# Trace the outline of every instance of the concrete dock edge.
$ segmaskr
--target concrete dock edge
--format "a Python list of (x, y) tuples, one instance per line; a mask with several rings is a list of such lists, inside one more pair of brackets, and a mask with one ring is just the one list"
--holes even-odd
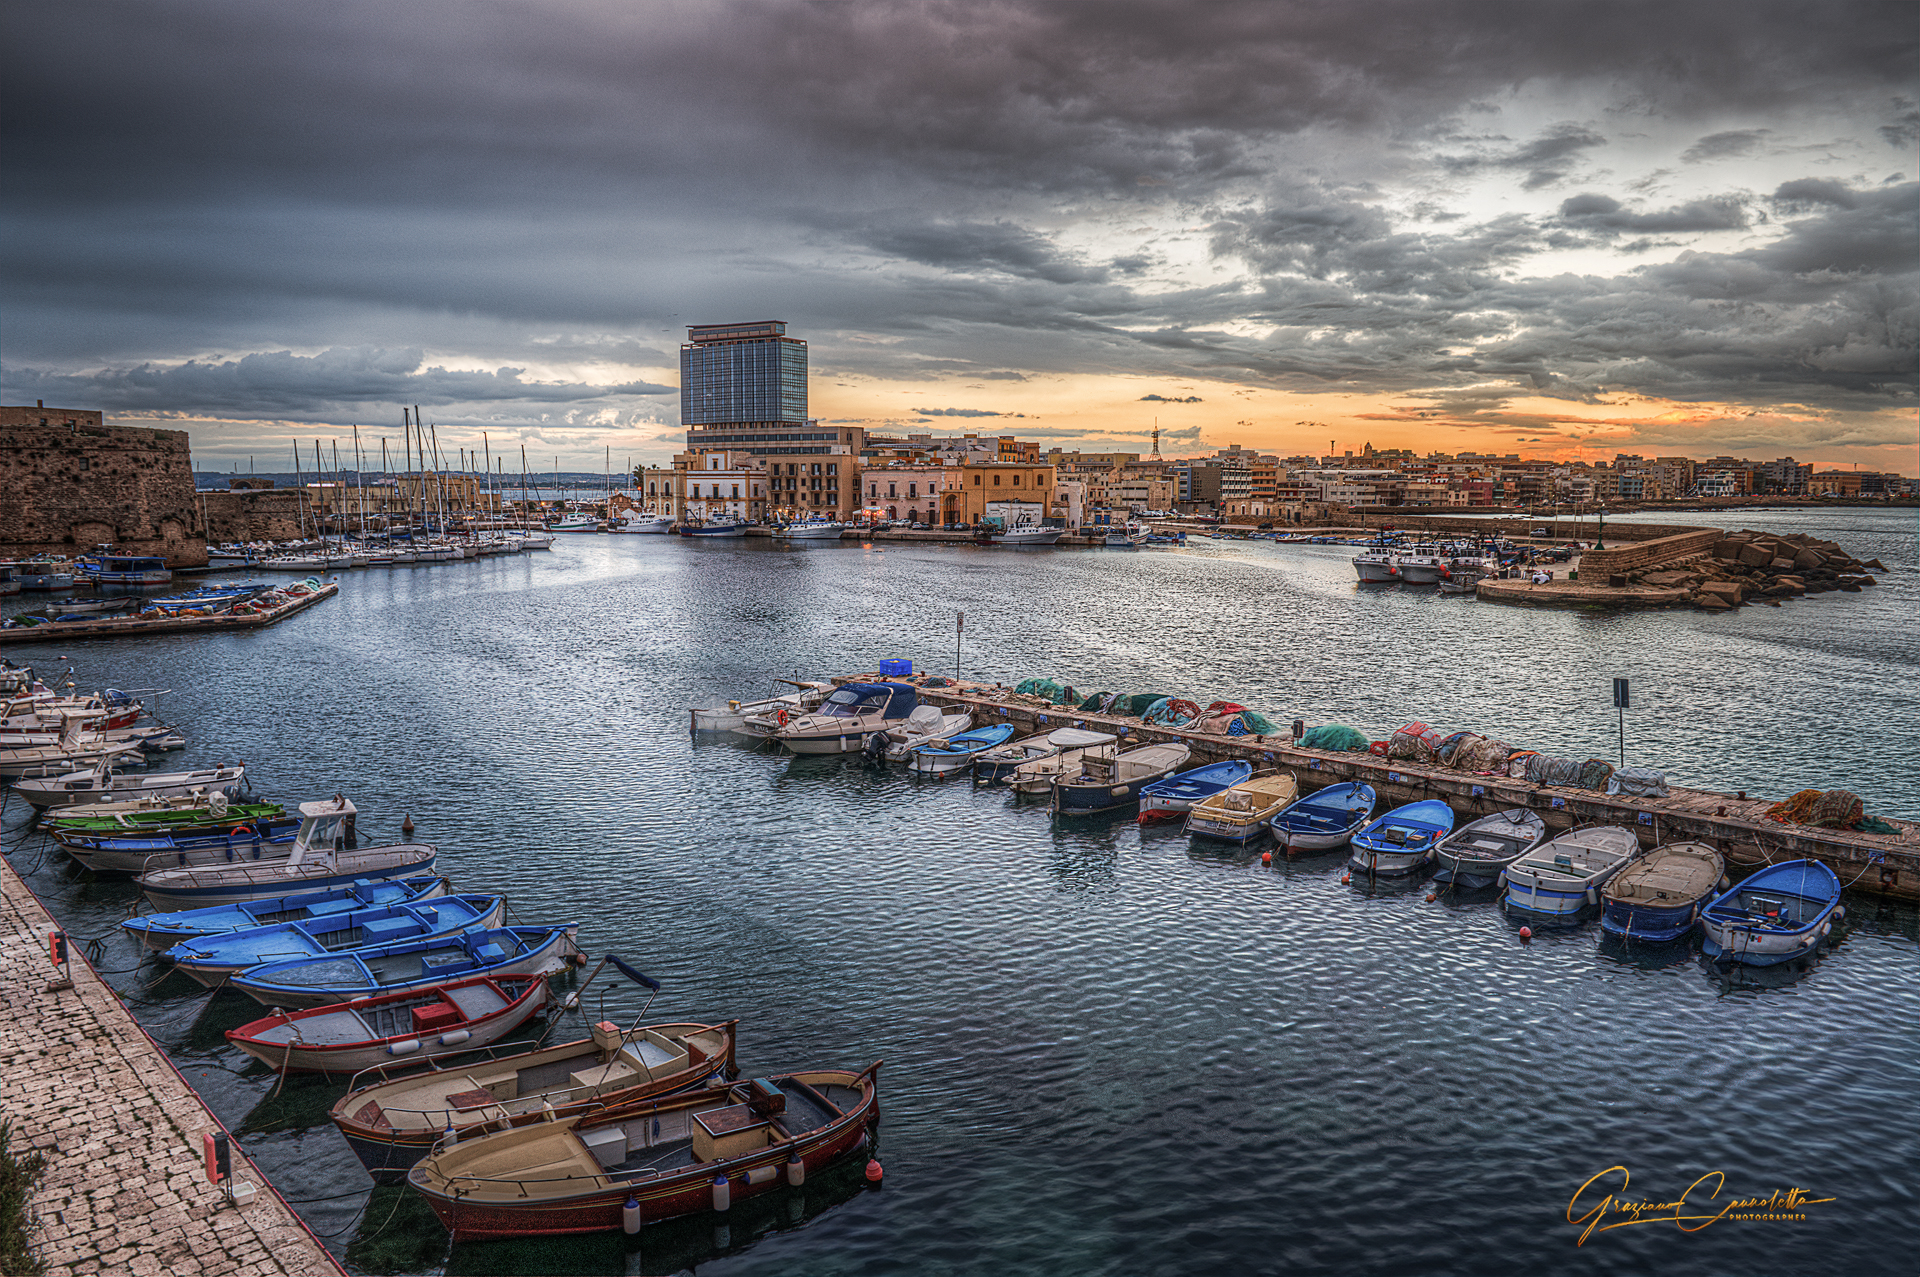
[(245, 1208), (229, 1205), (220, 1189), (205, 1182), (200, 1138), (222, 1125), (110, 988), (77, 952), (71, 956), (72, 988), (55, 991), (47, 941), (57, 924), (12, 867), (0, 860), (0, 1058), (5, 1061), (6, 1115), (14, 1124), (14, 1148), (44, 1153), (46, 1168), (30, 1200), (32, 1246), (50, 1274), (204, 1274), (214, 1277), (345, 1274), (340, 1266), (234, 1142), (232, 1178), (253, 1183), (257, 1194)]

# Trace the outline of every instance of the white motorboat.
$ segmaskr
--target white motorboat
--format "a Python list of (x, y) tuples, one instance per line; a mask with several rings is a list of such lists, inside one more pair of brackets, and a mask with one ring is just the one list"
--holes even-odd
[(547, 525), (547, 530), (552, 533), (593, 533), (599, 531), (600, 521), (590, 514), (576, 513), (567, 515)]
[(881, 734), (884, 744), (884, 758), (890, 762), (906, 761), (913, 752), (922, 746), (946, 740), (970, 728), (972, 720), (971, 712), (961, 710), (944, 710), (936, 706), (924, 704), (916, 707), (904, 723)]
[(1431, 546), (1420, 546), (1409, 552), (1395, 553), (1394, 563), (1403, 582), (1411, 584), (1437, 584), (1446, 566), (1446, 560)]
[(835, 520), (822, 518), (809, 518), (789, 524), (782, 535), (789, 540), (840, 540), (847, 526)]
[(608, 532), (620, 534), (640, 534), (661, 535), (669, 533), (672, 528), (671, 520), (666, 515), (648, 512), (630, 511), (626, 518), (609, 525)]
[(1505, 904), (1509, 909), (1567, 918), (1598, 902), (1600, 890), (1641, 852), (1635, 831), (1617, 826), (1597, 826), (1571, 831), (1535, 848), (1504, 868)]
[(823, 754), (857, 752), (864, 748), (867, 736), (904, 724), (918, 704), (916, 689), (905, 684), (882, 682), (849, 682), (838, 687), (815, 712), (794, 717), (773, 736), (793, 754)]
[(520, 537), (522, 548), (529, 551), (538, 550), (550, 550), (553, 543), (553, 537), (546, 533), (521, 533)]
[(1112, 758), (1117, 751), (1118, 739), (1116, 734), (1077, 728), (1062, 728), (1048, 735), (1047, 741), (1056, 748), (1047, 755), (1021, 763), (1013, 768), (1007, 778), (1009, 784), (1017, 793), (1048, 793), (1062, 777), (1078, 774), (1087, 759)]
[(1046, 526), (1024, 519), (1003, 529), (986, 532), (981, 538), (984, 543), (1003, 546), (1049, 546), (1054, 544), (1064, 532), (1064, 528)]
[(775, 679), (795, 688), (795, 692), (750, 702), (728, 701), (724, 706), (690, 710), (690, 728), (693, 733), (731, 733), (760, 738), (771, 737), (792, 718), (816, 709), (835, 688), (832, 683)]

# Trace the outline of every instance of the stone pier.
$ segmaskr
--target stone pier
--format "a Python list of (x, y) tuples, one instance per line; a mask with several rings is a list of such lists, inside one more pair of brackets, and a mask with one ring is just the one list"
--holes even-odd
[(71, 959), (72, 988), (54, 991), (46, 939), (56, 924), (11, 866), (0, 861), (0, 1058), (5, 1061), (7, 1116), (13, 1123), (11, 1146), (17, 1153), (42, 1152), (46, 1168), (29, 1201), (31, 1246), (50, 1274), (120, 1273), (263, 1277), (273, 1274), (336, 1275), (344, 1271), (233, 1143), (233, 1178), (257, 1189), (250, 1205), (236, 1207), (204, 1179), (201, 1137), (220, 1123), (107, 985), (77, 953)]

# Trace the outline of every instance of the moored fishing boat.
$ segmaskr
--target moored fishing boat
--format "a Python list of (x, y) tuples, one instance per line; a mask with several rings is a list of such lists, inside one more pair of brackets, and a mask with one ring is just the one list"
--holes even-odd
[(1065, 528), (1042, 525), (1025, 519), (1000, 529), (991, 529), (981, 534), (980, 539), (981, 543), (1007, 547), (1051, 546), (1064, 534)]
[(179, 942), (163, 952), (175, 967), (206, 987), (217, 987), (230, 976), (268, 962), (285, 962), (351, 952), (404, 940), (409, 942), (447, 939), (471, 927), (498, 928), (507, 902), (503, 896), (440, 896), (428, 902), (374, 906), (297, 921), (290, 921)]
[(390, 994), (266, 1016), (225, 1032), (228, 1042), (278, 1071), (352, 1073), (396, 1059), (424, 1062), (438, 1055), (465, 1054), (499, 1041), (549, 1005), (550, 987), (544, 976), (477, 977), (413, 993)]
[[(90, 765), (105, 763), (110, 766), (138, 759), (142, 751), (138, 741), (109, 739), (98, 727), (99, 717), (94, 711), (60, 711), (61, 722), (58, 734), (52, 743), (0, 749), (0, 777), (19, 779), (65, 775)], [(11, 740), (28, 739), (22, 735)]]
[(1392, 810), (1351, 836), (1350, 864), (1371, 874), (1395, 875), (1414, 872), (1427, 864), (1436, 843), (1450, 832), (1454, 823), (1454, 812), (1443, 800), (1429, 799), (1407, 804)]
[(683, 523), (677, 528), (678, 534), (683, 537), (702, 539), (744, 538), (746, 526), (745, 522), (717, 516), (700, 523)]
[(416, 877), (382, 882), (363, 881), (342, 887), (232, 904), (145, 915), (124, 920), (119, 925), (149, 950), (164, 950), (183, 941), (281, 923), (316, 919), (357, 909), (419, 902), (447, 894), (449, 881), (440, 876), (424, 875)]
[(1445, 561), (1434, 546), (1422, 545), (1410, 551), (1395, 552), (1394, 564), (1400, 580), (1409, 584), (1437, 584), (1445, 567)]
[(600, 529), (600, 521), (592, 515), (584, 513), (571, 513), (563, 516), (546, 525), (546, 530), (550, 533), (594, 533)]
[(1010, 724), (996, 724), (959, 733), (947, 739), (933, 741), (915, 748), (909, 759), (909, 770), (916, 774), (942, 776), (954, 774), (969, 769), (973, 759), (981, 753), (1005, 742), (1015, 730)]
[(1385, 549), (1372, 549), (1355, 556), (1352, 561), (1360, 583), (1386, 583), (1399, 581), (1400, 575), (1392, 551)]
[(728, 732), (757, 737), (771, 736), (791, 718), (816, 709), (834, 689), (831, 683), (783, 679), (773, 679), (798, 689), (794, 693), (749, 702), (729, 701), (722, 706), (689, 710), (691, 730), (696, 735), (703, 732)]
[(575, 944), (577, 922), (546, 926), (473, 927), (452, 936), (392, 943), (342, 951), (331, 955), (262, 963), (229, 978), (229, 985), (264, 1005), (286, 1007), (318, 1006), (384, 992), (406, 992), (482, 975), (552, 975), (565, 969), (579, 952)]
[[(520, 1126), (623, 1104), (728, 1081), (735, 1075), (735, 1020), (718, 1024), (664, 1023), (625, 1029), (605, 1022), (594, 1025), (589, 1037), (395, 1077), (380, 1067), (350, 1080), (348, 1093), (332, 1105), (328, 1115), (371, 1176), (380, 1183), (396, 1182), (449, 1131), (461, 1140), (498, 1126)], [(624, 974), (645, 979), (623, 963), (615, 962)]]
[(834, 690), (816, 710), (792, 717), (772, 737), (795, 754), (829, 754), (861, 751), (869, 735), (903, 724), (919, 703), (915, 688), (905, 684), (849, 682)]
[(1184, 830), (1189, 836), (1243, 844), (1267, 829), (1270, 820), (1298, 796), (1298, 784), (1291, 773), (1280, 772), (1251, 778), (1194, 803), (1188, 815)]
[(1155, 782), (1142, 789), (1138, 821), (1145, 823), (1182, 818), (1195, 803), (1251, 778), (1253, 765), (1240, 759), (1205, 765)]
[(1046, 739), (1056, 747), (1051, 752), (1016, 765), (1006, 777), (1009, 787), (1019, 793), (1050, 794), (1055, 783), (1063, 777), (1077, 774), (1083, 761), (1089, 758), (1110, 758), (1118, 752), (1118, 736), (1112, 733), (1076, 728), (1061, 728), (1050, 734)]
[(846, 524), (822, 517), (815, 517), (796, 521), (787, 525), (780, 535), (792, 541), (822, 540), (840, 540), (846, 529)]
[(430, 872), (438, 851), (432, 845), (407, 843), (347, 849), (346, 825), (357, 811), (351, 802), (339, 797), (331, 801), (302, 803), (300, 807), (301, 824), (289, 854), (281, 858), (149, 870), (134, 880), (157, 909), (183, 909), (240, 902), (353, 885), (361, 881), (379, 881), (422, 875)]
[(1509, 909), (1567, 918), (1598, 902), (1600, 890), (1639, 853), (1638, 837), (1632, 830), (1613, 826), (1594, 826), (1568, 832), (1542, 844), (1512, 862), (1504, 869), (1505, 903)]
[(1833, 870), (1818, 861), (1798, 860), (1767, 866), (1714, 899), (1701, 911), (1700, 922), (1704, 935), (1703, 950), (1707, 956), (1724, 962), (1756, 966), (1773, 966), (1812, 954), (1846, 912), (1840, 904), (1841, 886)]
[(172, 578), (164, 557), (103, 553), (78, 559), (74, 565), (98, 585), (146, 585), (167, 584)]
[(1435, 880), (1442, 883), (1455, 883), (1462, 887), (1478, 888), (1492, 885), (1505, 867), (1535, 847), (1548, 833), (1541, 816), (1524, 809), (1509, 809), (1476, 820), (1450, 834), (1434, 847)]
[(1006, 780), (1019, 765), (1059, 754), (1063, 746), (1054, 740), (1055, 734), (1077, 730), (1068, 728), (1028, 735), (1018, 740), (1012, 740), (983, 753), (974, 760), (971, 771), (975, 783), (991, 783)]
[(863, 1071), (819, 1070), (797, 1072), (485, 1135), (442, 1145), (408, 1173), (408, 1183), (429, 1202), (457, 1242), (516, 1237), (609, 1231), (623, 1227), (625, 1219), (655, 1221), (729, 1208), (734, 1201), (789, 1188), (865, 1148), (878, 1117), (877, 1062)]
[(1370, 820), (1377, 796), (1371, 786), (1357, 781), (1328, 786), (1292, 802), (1269, 821), (1269, 828), (1289, 855), (1332, 850), (1347, 844)]
[(43, 818), (43, 826), (57, 838), (63, 835), (109, 837), (137, 831), (173, 831), (202, 830), (208, 827), (276, 820), (286, 816), (282, 805), (269, 803), (231, 803), (219, 792), (182, 799), (135, 800), (123, 803), (106, 803), (53, 811)]
[(1088, 815), (1117, 810), (1137, 808), (1141, 790), (1147, 785), (1164, 778), (1183, 768), (1191, 756), (1191, 748), (1183, 742), (1169, 742), (1144, 746), (1109, 757), (1083, 757), (1077, 774), (1064, 775), (1052, 786), (1052, 814), (1059, 816)]
[(120, 802), (140, 798), (169, 799), (204, 793), (220, 792), (232, 799), (245, 784), (245, 764), (167, 773), (125, 773), (112, 770), (107, 759), (101, 759), (91, 768), (55, 776), (15, 782), (14, 791), (36, 808), (52, 809)]
[(1606, 884), (1601, 897), (1602, 908), (1601, 925), (1605, 931), (1625, 938), (1657, 942), (1676, 939), (1690, 932), (1706, 901), (1726, 884), (1724, 859), (1719, 851), (1699, 841), (1665, 844), (1634, 861)]
[(964, 710), (946, 710), (930, 704), (920, 704), (914, 709), (905, 722), (871, 738), (868, 746), (869, 752), (878, 744), (889, 762), (905, 761), (920, 747), (949, 739), (968, 730), (972, 722), (971, 712)]

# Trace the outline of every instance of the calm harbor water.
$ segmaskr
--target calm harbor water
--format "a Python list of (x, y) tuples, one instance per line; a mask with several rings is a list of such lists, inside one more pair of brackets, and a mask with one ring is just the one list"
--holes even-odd
[[(1615, 754), (1610, 678), (1633, 678), (1626, 756), (1691, 786), (1781, 795), (1806, 787), (1855, 789), (1874, 813), (1920, 817), (1919, 536), (1912, 511), (1743, 514), (1734, 524), (1817, 532), (1889, 565), (1878, 588), (1723, 615), (1539, 613), (1354, 582), (1347, 548), (1204, 542), (1183, 550), (1083, 551), (688, 543), (657, 537), (567, 537), (549, 555), (349, 574), (340, 598), (264, 633), (13, 650), (46, 673), (67, 655), (80, 685), (173, 689), (158, 704), (194, 741), (160, 766), (246, 758), (261, 793), (290, 802), (344, 792), (361, 808), (361, 841), (393, 836), (409, 812), (461, 890), (505, 890), (520, 921), (577, 919), (589, 953), (618, 952), (665, 983), (649, 1019), (739, 1018), (742, 1068), (859, 1067), (882, 1057), (881, 1192), (845, 1172), (751, 1207), (642, 1234), (455, 1246), (405, 1189), (374, 1192), (324, 1115), (341, 1084), (296, 1077), (283, 1093), (220, 1036), (259, 1009), (161, 974), (113, 934), (135, 890), (72, 871), (6, 807), (7, 854), (75, 936), (103, 936), (97, 962), (278, 1187), (354, 1272), (835, 1274), (1478, 1273), (1701, 1271), (1908, 1273), (1920, 1242), (1916, 911), (1856, 896), (1844, 941), (1809, 971), (1720, 977), (1686, 944), (1627, 950), (1599, 943), (1596, 923), (1550, 931), (1523, 947), (1488, 895), (1426, 903), (1424, 886), (1342, 885), (1339, 856), (1271, 867), (1122, 820), (1051, 826), (1043, 805), (838, 759), (798, 759), (687, 739), (685, 709), (902, 656), (950, 672), (956, 609), (967, 613), (960, 660), (967, 675), (1239, 700), (1281, 721), (1346, 722), (1378, 738), (1410, 718), (1575, 756)], [(1798, 1187), (1821, 1199), (1797, 1221), (1638, 1224), (1579, 1239), (1568, 1204), (1590, 1175), (1628, 1166), (1627, 1197), (1672, 1200), (1710, 1171), (1727, 1176), (1718, 1203)], [(605, 1013), (631, 1019), (642, 991), (607, 984)]]

